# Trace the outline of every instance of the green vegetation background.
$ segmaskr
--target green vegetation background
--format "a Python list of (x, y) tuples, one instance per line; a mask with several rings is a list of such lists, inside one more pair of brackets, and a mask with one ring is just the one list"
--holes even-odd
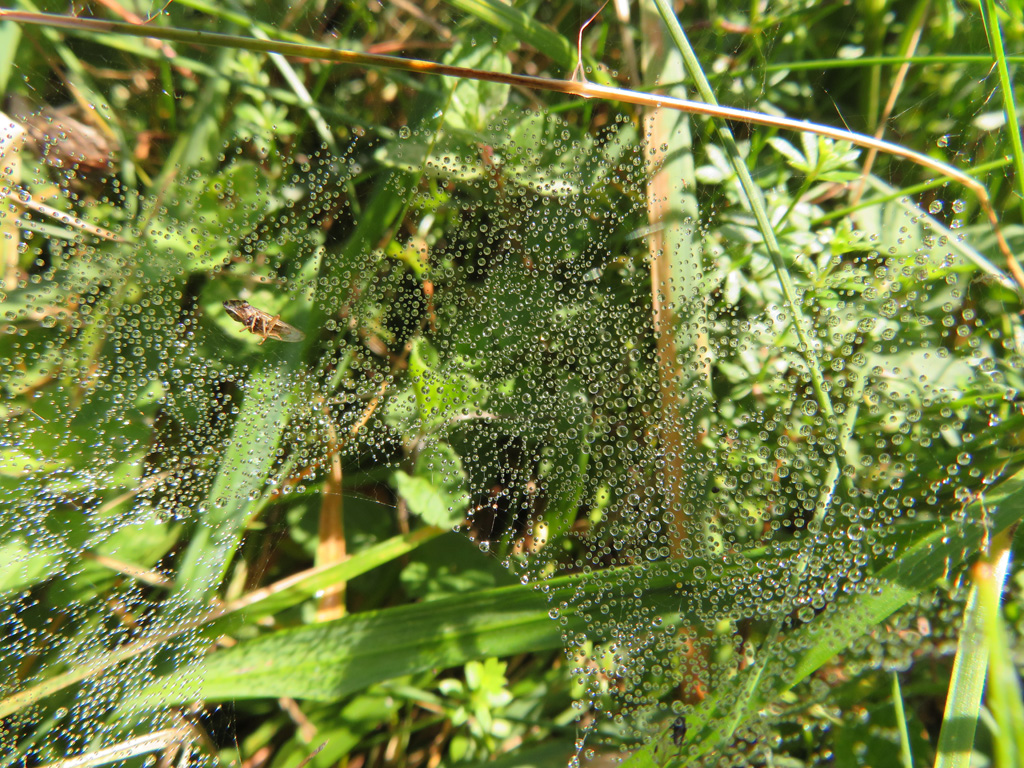
[[(956, 764), (964, 741), (1000, 766), (1024, 756), (1018, 675), (1019, 578), (1012, 568), (1002, 623), (974, 607), (998, 593), (1001, 572), (966, 566), (1007, 551), (1021, 512), (1020, 300), (975, 199), (910, 164), (878, 157), (856, 202), (865, 156), (842, 145), (733, 123), (746, 165), (758, 183), (817, 348), (809, 351), (719, 134), (703, 119), (685, 123), (692, 144), (661, 159), (682, 192), (672, 230), (690, 238), (664, 285), (651, 286), (649, 156), (661, 147), (641, 108), (480, 82), (353, 67), (209, 44), (196, 31), (425, 58), (493, 72), (569, 77), (578, 30), (597, 8), (546, 4), (207, 3), (187, 0), (158, 9), (95, 5), (80, 15), (129, 21), (132, 10), (156, 30), (191, 31), (174, 42), (0, 20), (0, 85), (30, 136), (6, 180), (41, 202), (122, 235), (118, 243), (12, 202), (1, 221), (6, 247), (0, 360), (6, 430), (0, 467), (3, 627), (0, 765), (39, 765), (157, 733), (197, 764), (335, 765), (560, 765), (629, 756), (628, 765), (740, 763), (814, 765)], [(781, 4), (767, 8), (686, 5), (679, 17), (722, 103), (874, 132), (905, 54), (914, 52), (885, 136), (972, 172), (986, 185), (1011, 247), (1022, 240), (1015, 154), (992, 59), (1015, 72), (976, 8), (944, 3)], [(609, 5), (582, 36), (587, 78), (612, 85), (677, 87), (683, 73), (652, 7), (623, 21)], [(222, 301), (240, 297), (306, 332), (303, 344), (260, 343), (223, 313)], [(960, 674), (993, 672), (985, 704), (949, 685), (955, 650)], [(1019, 50), (1024, 20), (1017, 5), (994, 11), (1008, 55)], [(809, 370), (820, 364), (837, 412), (823, 415)], [(654, 333), (655, 296), (674, 312), (680, 326)], [(670, 361), (659, 338), (679, 344)], [(963, 708), (943, 718), (947, 697)]]

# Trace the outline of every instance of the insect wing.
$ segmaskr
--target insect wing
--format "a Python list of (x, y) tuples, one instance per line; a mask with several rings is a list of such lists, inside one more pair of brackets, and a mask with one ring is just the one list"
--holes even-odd
[(288, 324), (278, 320), (273, 326), (269, 334), (285, 342), (299, 342), (305, 339), (305, 334), (298, 329)]

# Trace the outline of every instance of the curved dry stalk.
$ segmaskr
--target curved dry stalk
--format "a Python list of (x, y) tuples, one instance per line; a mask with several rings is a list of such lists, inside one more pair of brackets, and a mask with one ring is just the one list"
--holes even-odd
[(0, 19), (19, 23), (61, 28), (79, 32), (105, 33), (242, 49), (331, 62), (501, 83), (524, 88), (543, 90), (588, 98), (599, 98), (646, 106), (671, 108), (685, 112), (819, 135), (903, 158), (961, 184), (974, 194), (989, 220), (1010, 272), (1020, 288), (1024, 289), (1024, 271), (1012, 253), (1003, 235), (987, 192), (981, 183), (957, 168), (900, 145), (844, 129), (741, 109), (710, 105), (700, 102), (604, 86), (584, 81), (564, 80), (486, 71), (422, 60), (333, 49), (327, 47), (171, 28), (161, 28), (95, 19), (0, 9)]
[(108, 747), (47, 764), (42, 768), (90, 768), (111, 763), (123, 761), (130, 758), (178, 747), (193, 740), (189, 729), (180, 726), (154, 732), (126, 740)]
[[(53, 219), (67, 226), (97, 237), (123, 243), (127, 241), (115, 233), (98, 226), (89, 223), (78, 217), (47, 205), (34, 199), (32, 195), (17, 183), (13, 169), (25, 132), (21, 124), (0, 111), (0, 160), (5, 162), (5, 171), (0, 174), (0, 200), (8, 200), (12, 207), (6, 212), (9, 217), (19, 207), (30, 210)], [(9, 226), (16, 228), (20, 227), (19, 219), (14, 215)]]
[(121, 243), (126, 243), (130, 241), (111, 231), (85, 221), (76, 215), (70, 214), (35, 200), (30, 193), (19, 187), (11, 190), (3, 190), (5, 198), (13, 204), (38, 213), (53, 219), (69, 227), (99, 238)]

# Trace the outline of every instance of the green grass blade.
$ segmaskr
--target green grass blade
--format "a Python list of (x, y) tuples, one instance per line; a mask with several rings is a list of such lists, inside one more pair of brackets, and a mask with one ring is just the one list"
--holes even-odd
[(1009, 72), (996, 5), (992, 0), (985, 0), (979, 4), (986, 27), (986, 32), (998, 74), (1006, 117), (1006, 132), (1010, 140), (1018, 195), (1022, 211), (1024, 211), (1024, 144), (1022, 140), (1019, 121), (1016, 111), (1015, 93), (1012, 79)]
[(246, 395), (216, 477), (206, 498), (203, 521), (195, 533), (184, 556), (177, 578), (180, 594), (199, 600), (216, 592), (245, 530), (253, 503), (257, 500), (277, 456), (277, 448), (284, 433), (295, 382), (294, 369), (299, 349), (289, 346), (284, 348), (292, 360), (267, 362), (253, 371), (246, 384)]
[(787, 676), (785, 683), (787, 689), (814, 672), (856, 637), (862, 635), (864, 627), (879, 623), (922, 591), (929, 588), (953, 566), (965, 562), (969, 556), (976, 554), (986, 532), (982, 521), (986, 516), (993, 536), (1024, 520), (1024, 471), (1020, 471), (986, 495), (987, 514), (983, 514), (981, 502), (976, 501), (968, 507), (965, 519), (975, 524), (945, 523), (919, 539), (879, 572), (875, 578), (876, 588), (845, 601), (826, 618), (835, 632), (824, 637), (821, 628), (812, 624), (791, 636), (790, 641), (803, 641), (808, 648)]
[(72, 685), (101, 673), (124, 661), (186, 633), (211, 625), (210, 633), (216, 633), (219, 626), (235, 622), (236, 615), (244, 614), (245, 620), (250, 622), (264, 616), (273, 615), (313, 597), (326, 586), (349, 580), (411, 552), (419, 546), (446, 532), (436, 528), (424, 528), (409, 534), (395, 537), (354, 554), (346, 560), (326, 567), (310, 569), (212, 610), (203, 615), (177, 625), (169, 631), (161, 631), (105, 654), (90, 659), (78, 660), (72, 671), (52, 678), (0, 701), (0, 717), (5, 717)]
[[(515, 585), (421, 603), (352, 615), (336, 621), (286, 630), (256, 638), (210, 656), (197, 666), (175, 672), (143, 691), (135, 701), (149, 707), (201, 699), (209, 701), (288, 696), (299, 699), (334, 700), (372, 684), (422, 671), (458, 666), (470, 660), (559, 648), (565, 631), (586, 631), (588, 625), (581, 617), (569, 615), (565, 626), (551, 619), (549, 600), (532, 586)], [(563, 589), (567, 597), (575, 588)]]
[(982, 612), (977, 585), (972, 585), (964, 611), (938, 744), (935, 768), (968, 768), (970, 762), (985, 683), (988, 658), (987, 642), (984, 631)]
[(6, 92), (14, 63), (14, 58), (21, 39), (21, 29), (19, 25), (8, 22), (0, 22), (0, 60), (0, 92)]
[[(719, 117), (714, 122), (756, 221), (786, 300), (787, 308), (793, 319), (793, 324), (803, 346), (803, 357), (811, 379), (817, 401), (829, 423), (834, 425), (835, 415), (822, 368), (815, 352), (818, 347), (809, 330), (810, 325), (801, 308), (801, 301), (794, 282), (784, 262), (781, 250), (766, 210), (764, 196), (752, 177), (731, 132)], [(695, 54), (690, 46), (685, 34), (667, 0), (655, 0), (663, 20), (682, 55), (689, 75), (694, 81), (701, 99), (708, 104), (718, 106), (717, 100)], [(841, 445), (835, 453), (835, 461), (840, 471), (846, 464), (844, 449)], [(820, 514), (829, 502), (829, 494), (827, 490), (825, 501), (818, 506)]]
[[(747, 687), (746, 677), (767, 668), (740, 718), (745, 719), (812, 674), (865, 633), (866, 629), (878, 624), (977, 552), (985, 535), (995, 536), (1017, 524), (1024, 516), (1024, 473), (1023, 469), (996, 487), (986, 498), (984, 514), (980, 501), (968, 506), (964, 523), (941, 522), (921, 532), (910, 546), (896, 548), (900, 555), (879, 570), (871, 580), (871, 587), (840, 601), (830, 610), (782, 638), (777, 648), (763, 646), (759, 652), (770, 657), (734, 682), (715, 691), (689, 719), (691, 732), (698, 731), (691, 754), (707, 754), (732, 732), (723, 722), (731, 717), (740, 689)], [(658, 739), (652, 741), (623, 764), (629, 768), (643, 768), (656, 765), (655, 755), (672, 749), (670, 735), (667, 729)], [(771, 661), (785, 661), (772, 668)]]
[(1009, 565), (1010, 553), (1006, 536), (1000, 536), (1003, 546), (1001, 555), (994, 564), (983, 561), (974, 568), (975, 584), (980, 596), (985, 636), (989, 653), (986, 704), (998, 727), (994, 735), (996, 764), (1001, 768), (1018, 768), (1024, 758), (1024, 704), (1021, 692), (1021, 682), (1014, 658), (1014, 650), (1008, 639), (1000, 603)]
[(900, 742), (900, 757), (903, 768), (914, 768), (909, 734), (907, 728), (907, 722), (902, 693), (898, 673), (894, 671), (891, 675), (892, 679), (892, 693), (895, 711), (896, 725)]

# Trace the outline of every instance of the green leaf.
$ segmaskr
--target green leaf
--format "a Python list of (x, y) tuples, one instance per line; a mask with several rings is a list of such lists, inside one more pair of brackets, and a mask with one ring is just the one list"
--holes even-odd
[(407, 594), (414, 599), (433, 600), (476, 589), (486, 589), (513, 584), (517, 579), (492, 555), (482, 552), (479, 547), (466, 539), (461, 533), (450, 533), (424, 545), (409, 557), (410, 563), (402, 570), (401, 581)]
[(461, 521), (469, 507), (469, 498), (465, 486), (465, 476), (460, 459), (449, 445), (441, 443), (424, 450), (418, 458), (414, 477), (400, 470), (394, 473), (393, 479), (397, 492), (407, 503), (410, 511), (419, 516), (428, 524), (440, 527), (450, 527)]
[(518, 7), (493, 0), (448, 0), (449, 4), (472, 15), (496, 28), (510, 32), (517, 40), (532, 46), (538, 51), (550, 57), (567, 69), (572, 67), (574, 63), (573, 45), (561, 35), (531, 17)]
[(149, 708), (196, 700), (218, 701), (281, 696), (329, 702), (378, 682), (425, 670), (459, 666), (470, 660), (561, 647), (562, 626), (550, 618), (548, 601), (531, 587), (518, 585), (418, 604), (362, 613), (327, 623), (285, 630), (242, 642), (162, 678), (135, 697), (130, 706)]
[[(445, 113), (445, 123), (454, 129), (479, 134), (484, 133), (493, 124), (493, 116), (506, 105), (510, 89), (507, 84), (463, 79), (455, 82), (449, 106)], [(445, 64), (505, 73), (511, 72), (511, 62), (507, 53), (501, 45), (494, 45), (492, 40), (486, 45), (479, 45), (474, 41), (458, 42), (445, 57)]]
[[(421, 434), (428, 434), (451, 424), (458, 418), (477, 414), (488, 400), (488, 391), (475, 377), (457, 367), (462, 362), (458, 360), (446, 369), (442, 369), (436, 350), (424, 339), (417, 339), (412, 346), (409, 358), (409, 372), (416, 398), (416, 405), (419, 415), (419, 430)], [(408, 422), (401, 418), (399, 405), (399, 411), (390, 414), (396, 425)]]
[(807, 158), (788, 141), (777, 137), (769, 139), (767, 143), (786, 158), (789, 165), (795, 169), (805, 173), (809, 173), (812, 167)]

